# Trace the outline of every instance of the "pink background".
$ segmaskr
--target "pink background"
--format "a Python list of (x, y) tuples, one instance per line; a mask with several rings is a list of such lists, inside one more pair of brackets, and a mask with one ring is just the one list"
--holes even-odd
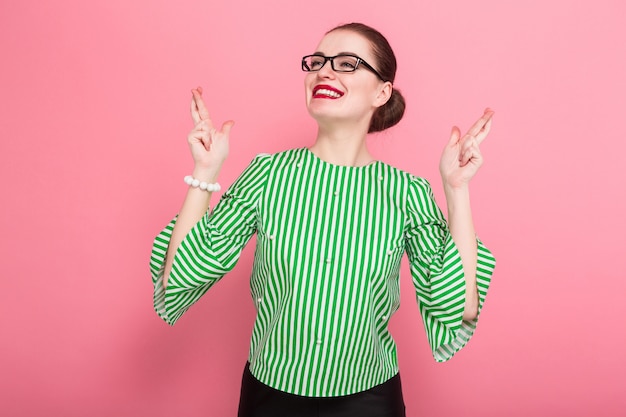
[(250, 244), (238, 266), (172, 329), (159, 320), (152, 309), (148, 261), (152, 239), (178, 209), (186, 188), (181, 178), (192, 170), (185, 139), (191, 124), (188, 112), (191, 87), (202, 84), (216, 123), (233, 117), (232, 153), (220, 181), (228, 186), (255, 154), (310, 144), (316, 127), (305, 111), (299, 57), (314, 50), (324, 31), (342, 22), (363, 21), (381, 30), (392, 43), (400, 63), (396, 83), (409, 103), (401, 125), (370, 140), (378, 158), (431, 180), (441, 206), (444, 202), (437, 170), (438, 156), (453, 123), (465, 130), (487, 105), (496, 110), (494, 129), (482, 148), (487, 162), (472, 186), (476, 228), (499, 262), (475, 339), (449, 363), (435, 364), (428, 349), (405, 262), (402, 276), (403, 307), (393, 320), (409, 416), (623, 416), (626, 411), (626, 321), (623, 307), (626, 300), (624, 125), (626, 113), (626, 7), (624, 1), (381, 1), (321, 0), (312, 2), (67, 0), (55, 2), (3, 1), (0, 5), (0, 144), (2, 293), (1, 297), (0, 414), (10, 416), (234, 416), (242, 372), (254, 315), (247, 282), (254, 247)]

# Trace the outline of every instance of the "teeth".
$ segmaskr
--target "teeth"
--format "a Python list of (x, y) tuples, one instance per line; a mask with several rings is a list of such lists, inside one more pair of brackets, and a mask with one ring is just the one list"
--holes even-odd
[(320, 94), (335, 98), (337, 98), (341, 97), (341, 95), (334, 91), (333, 91), (326, 89), (318, 89), (320, 90), (316, 90), (315, 94)]

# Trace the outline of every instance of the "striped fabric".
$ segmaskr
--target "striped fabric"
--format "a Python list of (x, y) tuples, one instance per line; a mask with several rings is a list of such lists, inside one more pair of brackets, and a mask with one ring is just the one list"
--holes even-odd
[[(387, 328), (391, 315), (400, 307), (399, 274), (401, 258), (407, 252), (419, 308), (434, 357), (438, 362), (448, 360), (468, 342), (476, 327), (476, 321), (462, 321), (465, 287), (461, 259), (427, 182), (379, 161), (362, 167), (337, 166), (321, 160), (305, 147), (272, 155), (259, 155), (226, 192), (212, 213), (207, 213), (185, 238), (177, 251), (166, 291), (162, 287), (164, 260), (175, 219), (155, 238), (151, 261), (155, 308), (158, 314), (171, 325), (236, 263), (243, 247), (256, 232), (257, 244), (251, 279), (251, 292), (257, 311), (249, 355), (251, 373), (260, 381), (276, 389), (303, 396), (340, 396), (362, 391), (384, 382), (398, 373), (396, 346)], [(478, 281), (481, 310), (496, 260), (478, 240)]]

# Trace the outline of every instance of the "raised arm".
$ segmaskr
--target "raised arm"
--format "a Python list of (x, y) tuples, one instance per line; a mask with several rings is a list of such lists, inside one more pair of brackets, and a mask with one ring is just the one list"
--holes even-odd
[[(228, 156), (229, 146), (229, 134), (234, 121), (226, 121), (219, 130), (214, 127), (202, 97), (202, 87), (192, 89), (191, 114), (194, 126), (188, 136), (188, 143), (194, 163), (192, 175), (195, 179), (209, 183), (216, 182), (223, 163)], [(163, 284), (166, 288), (175, 253), (183, 239), (208, 210), (212, 193), (196, 187), (189, 187), (172, 233), (166, 259)]]
[(490, 129), (494, 112), (488, 108), (477, 122), (462, 137), (458, 127), (453, 127), (450, 140), (444, 149), (440, 162), (440, 168), (447, 205), (448, 213), (448, 220), (451, 236), (457, 246), (462, 261), (466, 284), (466, 299), (463, 320), (472, 320), (476, 318), (478, 311), (478, 297), (476, 276), (477, 260), (477, 245), (470, 203), (469, 183), (482, 164), (483, 160), (479, 146), (486, 137)]

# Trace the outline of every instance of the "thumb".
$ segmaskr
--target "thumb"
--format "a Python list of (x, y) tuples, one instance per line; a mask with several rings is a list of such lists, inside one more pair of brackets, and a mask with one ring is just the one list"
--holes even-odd
[(453, 146), (457, 144), (459, 142), (461, 135), (460, 129), (456, 126), (453, 126), (452, 129), (450, 139), (448, 144), (449, 146)]
[(230, 133), (230, 131), (235, 122), (233, 120), (229, 120), (229, 121), (224, 122), (221, 128), (221, 132), (225, 134), (225, 135), (229, 135)]

